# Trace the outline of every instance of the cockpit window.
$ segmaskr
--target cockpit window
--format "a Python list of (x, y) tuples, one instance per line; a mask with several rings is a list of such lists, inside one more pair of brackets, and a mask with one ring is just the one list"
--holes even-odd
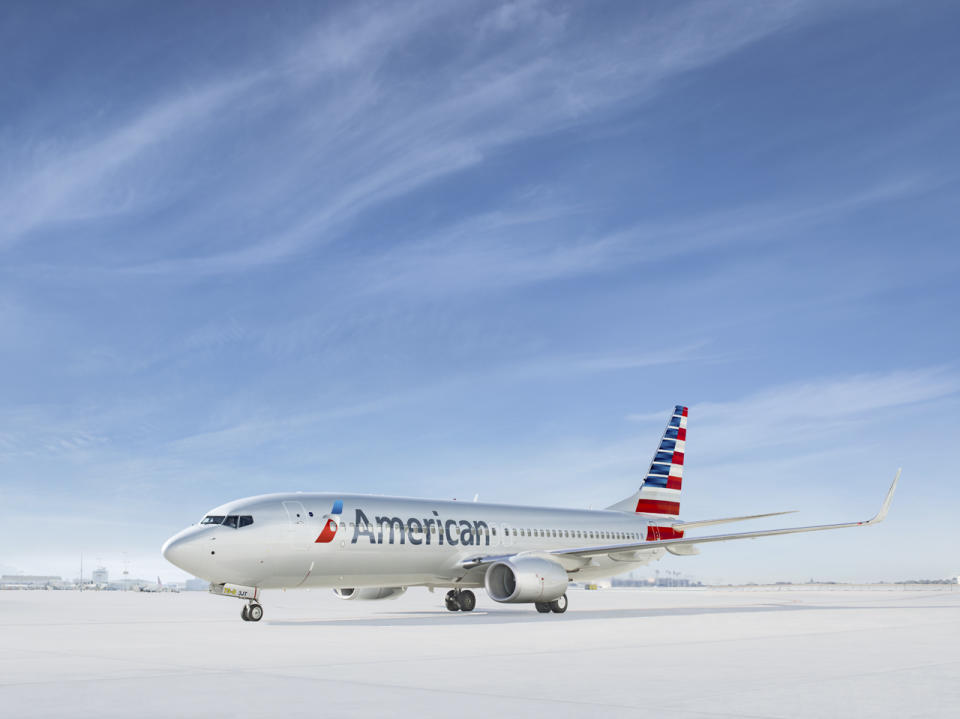
[(208, 515), (201, 521), (201, 525), (220, 525), (235, 528), (248, 526), (253, 524), (253, 517), (249, 515), (230, 515), (226, 516), (220, 515)]

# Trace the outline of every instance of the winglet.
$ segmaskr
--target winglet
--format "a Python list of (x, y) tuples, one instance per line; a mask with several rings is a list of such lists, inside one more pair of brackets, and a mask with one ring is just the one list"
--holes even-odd
[(871, 519), (863, 523), (865, 525), (869, 525), (881, 522), (885, 519), (888, 513), (896, 487), (901, 474), (902, 468), (899, 468), (886, 496), (879, 512)]

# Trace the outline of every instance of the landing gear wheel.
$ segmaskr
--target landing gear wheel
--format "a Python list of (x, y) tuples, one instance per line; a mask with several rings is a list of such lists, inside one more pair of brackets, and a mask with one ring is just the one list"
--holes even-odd
[(452, 612), (459, 611), (461, 607), (457, 592), (454, 590), (450, 590), (445, 597), (445, 603), (447, 610)]
[(549, 603), (549, 607), (552, 612), (560, 614), (564, 613), (567, 610), (568, 602), (566, 594), (563, 595), (563, 596)]
[(248, 605), (244, 604), (241, 611), (241, 617), (243, 621), (250, 621), (248, 613)]
[(461, 611), (468, 612), (472, 611), (476, 605), (476, 598), (473, 592), (468, 590), (460, 592), (458, 603)]
[(251, 603), (247, 608), (247, 615), (248, 621), (257, 622), (262, 618), (263, 614), (263, 610), (261, 605), (255, 603)]
[(540, 602), (536, 602), (535, 605), (537, 612), (542, 613), (548, 613), (551, 611), (551, 607), (549, 603)]

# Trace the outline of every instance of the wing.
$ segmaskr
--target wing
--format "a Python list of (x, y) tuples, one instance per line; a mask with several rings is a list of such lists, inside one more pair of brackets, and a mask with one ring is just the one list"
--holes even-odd
[[(898, 470), (879, 512), (869, 520), (835, 524), (806, 526), (719, 535), (617, 544), (554, 550), (548, 550), (543, 554), (556, 556), (559, 561), (565, 558), (575, 559), (580, 558), (587, 559), (594, 556), (609, 555), (614, 558), (629, 562), (633, 553), (662, 547), (673, 553), (684, 554), (697, 544), (745, 539), (873, 525), (882, 521), (887, 515), (901, 472)], [(514, 555), (470, 558), (461, 565), (465, 568), (470, 569), (496, 561), (507, 559)]]
[(828, 530), (871, 525), (881, 522), (887, 515), (900, 474), (899, 469), (879, 512), (870, 520), (835, 524), (807, 526), (739, 533), (623, 544), (571, 549), (555, 550), (549, 553), (557, 555), (584, 557), (662, 547), (666, 548), (690, 546), (704, 543), (728, 541), (798, 533)]

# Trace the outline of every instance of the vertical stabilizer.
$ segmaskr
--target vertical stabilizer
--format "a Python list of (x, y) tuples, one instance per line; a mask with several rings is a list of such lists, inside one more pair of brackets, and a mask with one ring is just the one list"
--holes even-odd
[(676, 406), (666, 428), (648, 471), (640, 487), (636, 493), (608, 508), (614, 510), (639, 513), (660, 517), (673, 518), (679, 515), (688, 413), (687, 407)]

